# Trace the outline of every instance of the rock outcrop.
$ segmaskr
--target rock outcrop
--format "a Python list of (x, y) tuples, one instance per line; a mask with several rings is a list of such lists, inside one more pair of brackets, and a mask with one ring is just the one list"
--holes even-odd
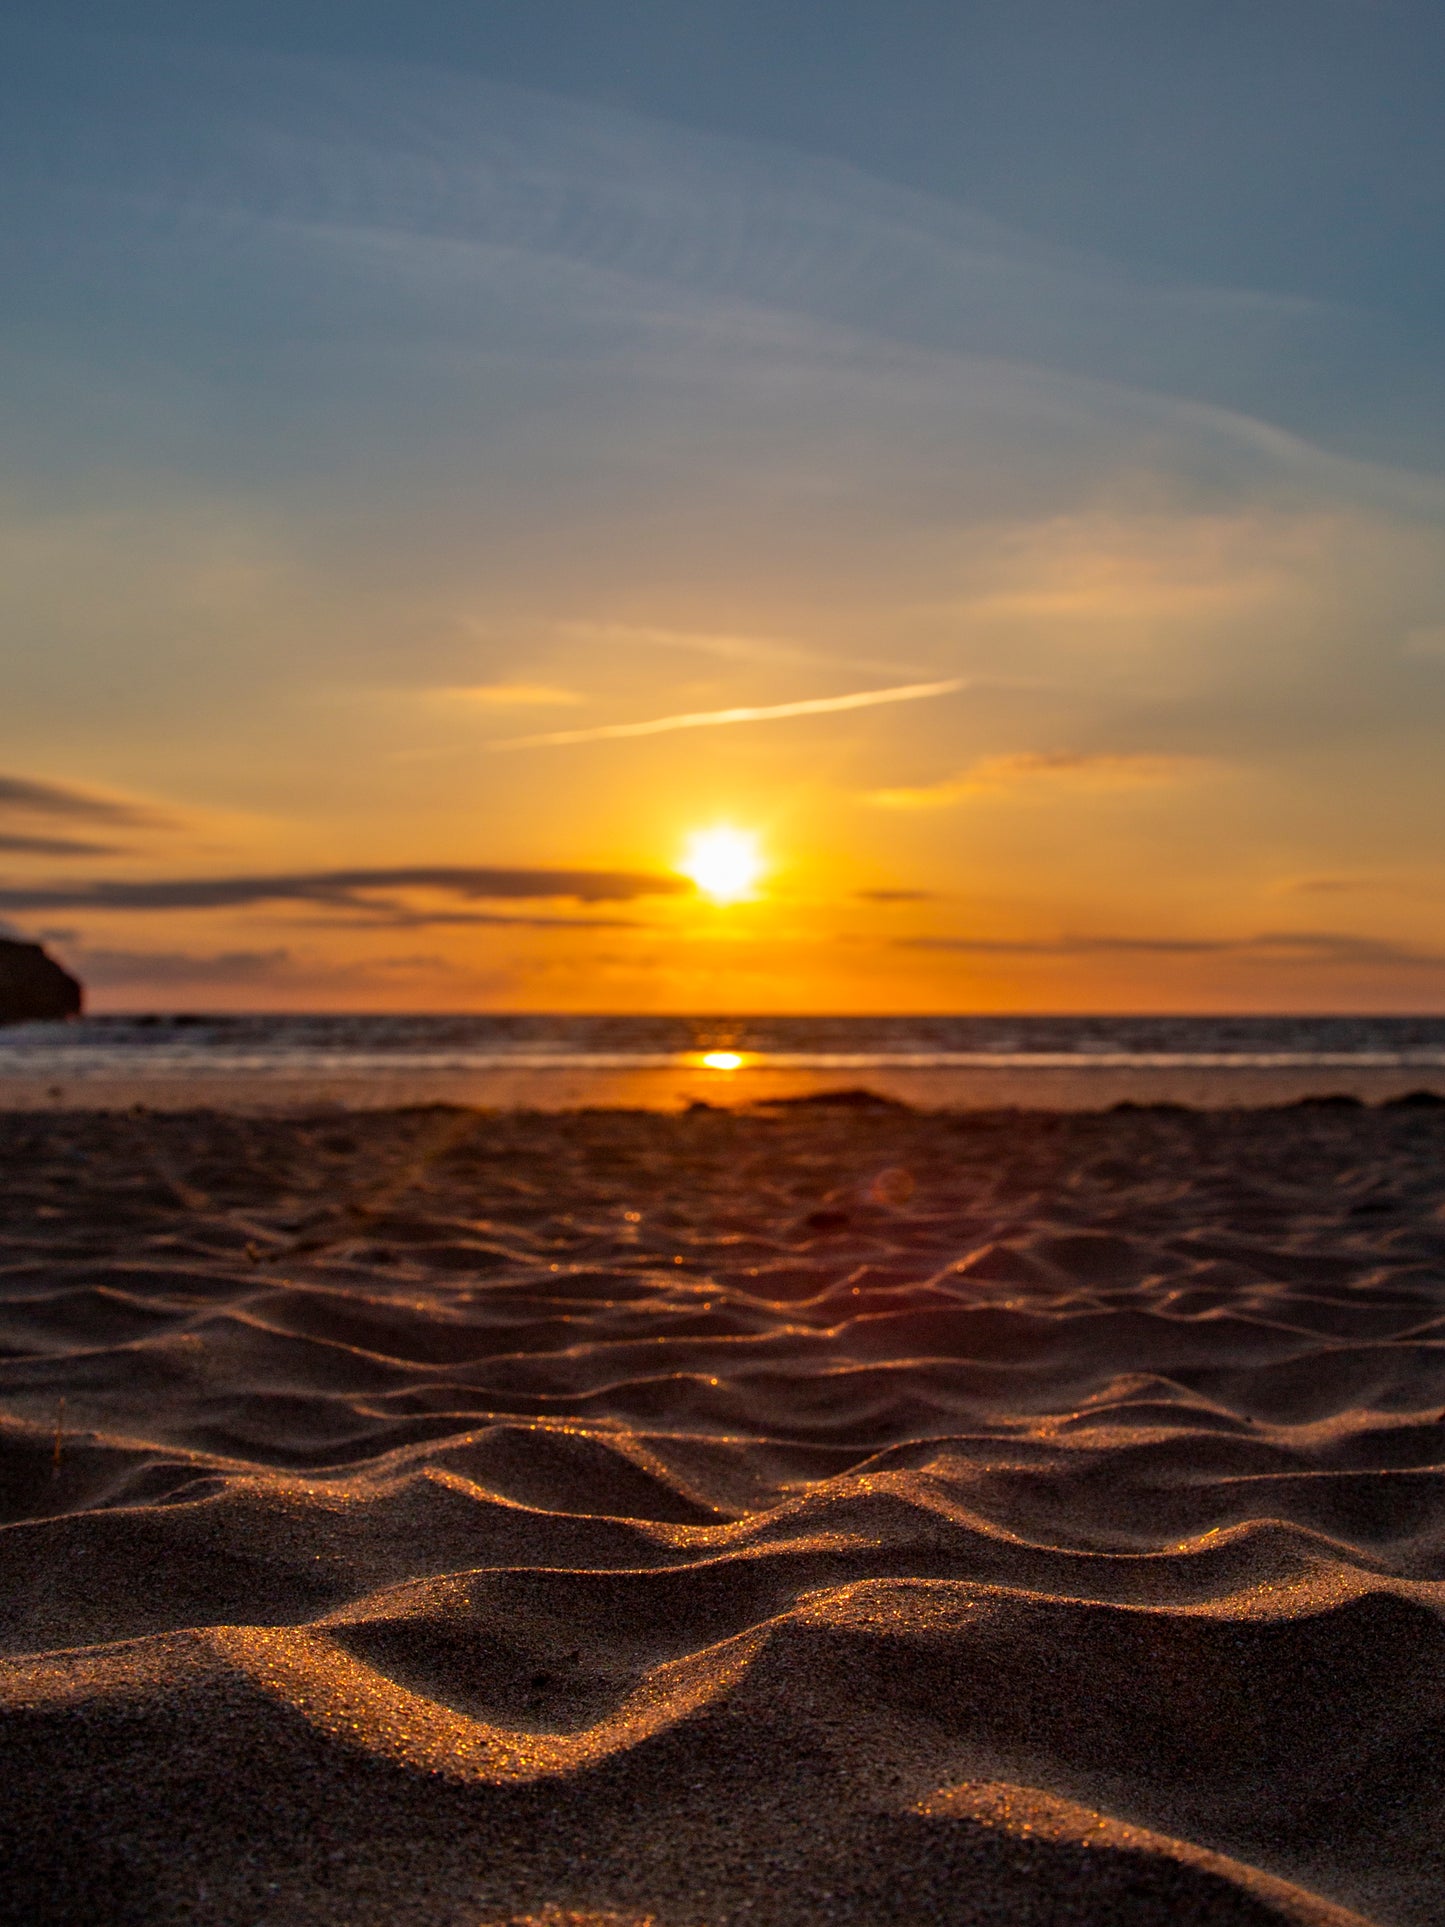
[(47, 954), (40, 944), (0, 938), (0, 1023), (67, 1019), (81, 1014), (84, 994), (80, 983)]

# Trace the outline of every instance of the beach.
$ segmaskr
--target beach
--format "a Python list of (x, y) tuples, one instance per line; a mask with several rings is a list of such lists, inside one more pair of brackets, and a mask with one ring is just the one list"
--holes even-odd
[(687, 1110), (19, 1111), (0, 1114), (0, 1525), (1, 1918), (19, 1923), (216, 1923), (216, 1927), (641, 1927), (942, 1922), (1097, 1927), (1158, 1923), (1438, 1924), (1445, 1873), (1445, 1102), (1320, 1101), (1265, 1109), (933, 1112), (836, 1089), (801, 1101)]

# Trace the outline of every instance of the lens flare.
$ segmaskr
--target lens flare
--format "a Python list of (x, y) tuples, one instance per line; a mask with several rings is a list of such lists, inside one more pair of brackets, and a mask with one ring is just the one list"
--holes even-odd
[(755, 894), (755, 887), (765, 868), (757, 837), (751, 833), (723, 825), (709, 830), (696, 832), (689, 837), (679, 871), (693, 881), (701, 892), (720, 905), (747, 900)]

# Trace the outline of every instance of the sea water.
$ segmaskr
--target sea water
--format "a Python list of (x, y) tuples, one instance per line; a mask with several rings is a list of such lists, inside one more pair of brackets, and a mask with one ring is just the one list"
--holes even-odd
[(1340, 1094), (1378, 1101), (1423, 1087), (1445, 1093), (1445, 1017), (970, 1016), (860, 1017), (257, 1014), (204, 1016), (96, 1016), (73, 1023), (0, 1027), (0, 1105), (231, 1104), (243, 1106), (457, 1102), (557, 1109), (597, 1103), (675, 1107), (696, 1102), (735, 1103), (861, 1089), (925, 1105), (1094, 1108), (1123, 1101), (1237, 1105)]

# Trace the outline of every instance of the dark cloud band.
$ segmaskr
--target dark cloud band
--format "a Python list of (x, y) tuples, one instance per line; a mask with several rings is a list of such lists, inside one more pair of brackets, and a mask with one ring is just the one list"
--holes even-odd
[(1346, 932), (1268, 932), (1241, 938), (1200, 939), (1111, 935), (1066, 936), (1050, 939), (1001, 939), (937, 936), (895, 938), (895, 947), (969, 954), (1065, 957), (1097, 954), (1159, 956), (1227, 956), (1336, 964), (1445, 965), (1445, 955)]
[(0, 814), (11, 815), (59, 817), (117, 824), (153, 824), (161, 820), (158, 814), (122, 800), (104, 797), (67, 786), (0, 774)]
[(632, 872), (464, 867), (403, 867), (265, 876), (173, 879), (149, 881), (92, 881), (75, 885), (0, 888), (0, 910), (22, 911), (83, 909), (143, 912), (235, 908), (274, 901), (352, 909), (378, 909), (377, 893), (432, 890), (470, 901), (529, 899), (616, 902), (688, 892), (692, 886), (680, 878)]
[(92, 857), (119, 854), (115, 847), (77, 839), (0, 833), (0, 853), (5, 853), (67, 857)]

